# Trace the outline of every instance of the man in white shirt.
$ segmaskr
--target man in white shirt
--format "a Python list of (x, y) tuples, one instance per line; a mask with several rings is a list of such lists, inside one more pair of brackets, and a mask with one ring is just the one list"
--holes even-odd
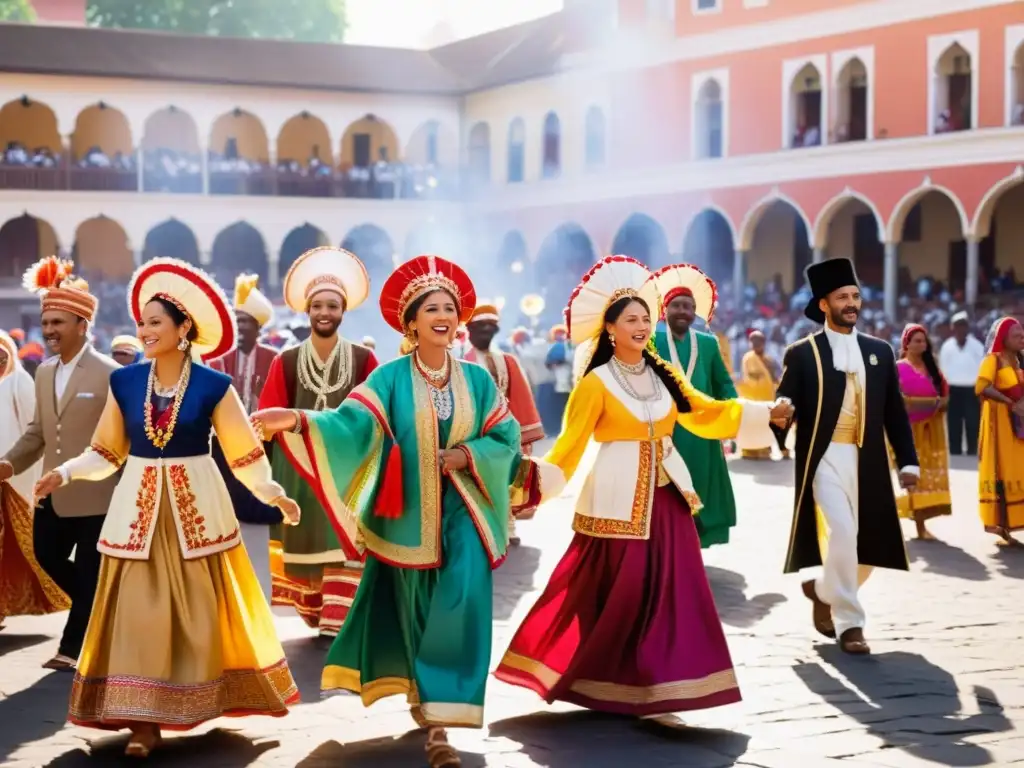
[(822, 635), (837, 638), (843, 652), (862, 655), (871, 651), (864, 637), (865, 611), (859, 599), (859, 588), (873, 567), (910, 570), (889, 470), (888, 441), (896, 458), (901, 486), (908, 489), (916, 484), (920, 471), (910, 424), (900, 392), (893, 349), (886, 341), (856, 332), (862, 303), (858, 279), (850, 259), (832, 259), (810, 265), (805, 272), (813, 293), (804, 313), (825, 328), (788, 348), (777, 393), (793, 402), (797, 422), (796, 449), (796, 498), (785, 573), (823, 565), (821, 577), (803, 582), (803, 594), (813, 603), (813, 626)]
[(949, 385), (949, 401), (947, 413), (947, 420), (950, 454), (962, 455), (964, 446), (964, 436), (966, 432), (966, 453), (970, 456), (976, 456), (980, 421), (980, 402), (974, 391), (980, 366), (986, 353), (981, 342), (971, 334), (967, 312), (959, 312), (952, 317), (953, 335), (941, 345), (939, 357), (939, 366)]
[[(111, 358), (96, 353), (87, 340), (88, 329), (98, 307), (98, 300), (88, 292), (88, 284), (70, 275), (71, 263), (48, 258), (29, 271), (25, 287), (40, 295), (42, 304), (41, 322), (43, 337), (54, 357), (41, 365), (35, 377), (35, 412), (29, 426), (0, 461), (0, 482), (27, 471), (42, 458), (44, 473), (87, 449), (108, 395), (110, 374), (119, 367)], [(88, 492), (64, 487), (42, 501), (33, 513), (33, 549), (39, 565), (71, 599), (72, 605), (56, 656), (44, 664), (47, 669), (73, 670), (83, 644), (100, 569), (100, 558), (97, 545), (117, 476), (91, 484)]]

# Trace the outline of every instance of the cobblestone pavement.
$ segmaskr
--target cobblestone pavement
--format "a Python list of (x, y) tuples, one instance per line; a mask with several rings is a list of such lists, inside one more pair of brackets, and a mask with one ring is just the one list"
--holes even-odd
[[(909, 768), (932, 765), (969, 766), (1024, 764), (1024, 737), (1014, 726), (1024, 720), (1024, 610), (1024, 551), (998, 552), (978, 524), (975, 501), (976, 474), (969, 462), (957, 463), (953, 473), (955, 516), (931, 522), (942, 542), (909, 542), (912, 573), (876, 572), (863, 590), (874, 656), (846, 658), (832, 645), (821, 643), (810, 627), (810, 610), (795, 578), (781, 575), (792, 501), (792, 464), (731, 462), (741, 521), (732, 543), (706, 553), (707, 567), (746, 698), (742, 704), (690, 715), (681, 728), (585, 712), (567, 706), (547, 707), (530, 693), (492, 681), (487, 702), (488, 727), (480, 731), (453, 731), (452, 740), (463, 752), (465, 768), (653, 766), (796, 768)], [(405, 768), (425, 765), (421, 740), (399, 699), (388, 699), (367, 710), (353, 697), (319, 700), (318, 683), (322, 652), (298, 620), (283, 612), (277, 625), (306, 701), (283, 720), (261, 718), (221, 721), (194, 734), (172, 737), (150, 761), (156, 765), (219, 766), (345, 766), (349, 768)], [(0, 636), (0, 764), (14, 766), (120, 765), (125, 736), (64, 726), (69, 675), (43, 672), (39, 664), (54, 651), (63, 616), (11, 619)], [(520, 525), (523, 543), (496, 575), (496, 657), (569, 541), (570, 503), (560, 502), (543, 509), (537, 519)]]

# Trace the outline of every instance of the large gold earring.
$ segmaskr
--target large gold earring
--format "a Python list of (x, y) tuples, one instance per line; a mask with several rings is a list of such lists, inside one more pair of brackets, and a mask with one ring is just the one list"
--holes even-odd
[(190, 344), (186, 338), (182, 337), (177, 345), (177, 349), (182, 352), (187, 352), (189, 348)]
[(609, 336), (610, 342), (613, 347), (613, 349), (616, 345), (615, 335), (614, 334), (610, 334)]

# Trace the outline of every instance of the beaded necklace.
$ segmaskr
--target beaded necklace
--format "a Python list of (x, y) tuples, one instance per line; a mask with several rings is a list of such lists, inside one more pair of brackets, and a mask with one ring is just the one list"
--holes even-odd
[[(622, 363), (617, 357), (613, 356), (609, 367), (613, 377), (619, 386), (632, 398), (642, 404), (648, 427), (648, 438), (654, 440), (654, 419), (650, 404), (661, 399), (663, 395), (659, 380), (652, 367), (646, 364), (645, 360), (641, 360), (641, 366)], [(650, 394), (640, 395), (629, 380), (629, 375), (642, 376), (645, 368), (651, 380), (652, 390)]]
[(445, 362), (440, 369), (432, 369), (423, 362), (417, 350), (414, 354), (414, 363), (419, 374), (426, 380), (433, 405), (439, 419), (443, 421), (451, 418), (453, 411), (453, 406), (450, 389), (450, 378), (451, 358), (446, 353)]
[(145, 433), (154, 446), (162, 450), (172, 439), (182, 401), (189, 382), (192, 362), (190, 357), (186, 355), (178, 381), (174, 389), (174, 398), (170, 407), (170, 413), (166, 428), (155, 427), (153, 416), (154, 406), (152, 401), (154, 392), (157, 387), (155, 372), (155, 362), (151, 364), (147, 382), (147, 388), (144, 409), (144, 415)]
[[(311, 338), (304, 341), (299, 351), (297, 368), (300, 382), (303, 388), (316, 395), (314, 410), (322, 410), (327, 407), (328, 397), (350, 384), (350, 369), (347, 342), (340, 337), (325, 362), (321, 363), (313, 345)], [(327, 382), (336, 360), (339, 364), (337, 378), (332, 385)]]

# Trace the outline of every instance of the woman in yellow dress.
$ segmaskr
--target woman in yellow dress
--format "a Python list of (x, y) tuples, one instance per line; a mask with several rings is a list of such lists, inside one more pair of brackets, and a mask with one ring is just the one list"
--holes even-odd
[(152, 259), (137, 271), (128, 287), (129, 304), (149, 363), (124, 367), (112, 373), (106, 406), (89, 450), (46, 474), (35, 487), (38, 498), (69, 482), (101, 479), (123, 469), (97, 544), (102, 556), (98, 588), (70, 697), (69, 721), (79, 726), (133, 732), (125, 754), (145, 758), (161, 739), (161, 729), (186, 730), (220, 716), (283, 715), (299, 696), (273, 625), (272, 616), (243, 545), (228, 491), (210, 451), (211, 429), (215, 431), (233, 473), (261, 500), (279, 508), (290, 523), (298, 520), (299, 508), (272, 479), (269, 462), (229, 377), (194, 361), (219, 357), (235, 346), (234, 315), (226, 298), (209, 276), (174, 259)]
[(900, 359), (897, 364), (900, 388), (911, 424), (915, 447), (919, 458), (921, 477), (916, 487), (896, 497), (900, 518), (915, 520), (918, 539), (931, 540), (935, 538), (926, 528), (926, 521), (934, 517), (952, 514), (948, 472), (949, 456), (945, 412), (948, 401), (948, 386), (937, 365), (927, 331), (922, 325), (908, 324), (902, 333)]
[[(570, 338), (577, 343), (583, 374), (570, 395), (562, 431), (546, 457), (524, 457), (511, 492), (516, 508), (558, 497), (577, 471), (587, 472), (572, 522), (575, 535), (544, 590), (516, 632), (495, 674), (503, 682), (530, 689), (550, 703), (558, 700), (604, 712), (645, 717), (720, 706), (740, 701), (739, 687), (702, 560), (700, 542), (694, 519), (702, 504), (684, 460), (672, 445), (676, 423), (706, 439), (770, 440), (769, 419), (787, 420), (793, 409), (785, 402), (716, 401), (698, 392), (683, 375), (647, 347), (662, 301), (646, 267), (631, 258), (613, 255), (595, 265), (571, 296), (567, 314)], [(584, 458), (591, 441), (598, 444), (592, 466)]]
[(979, 498), (981, 518), (986, 531), (998, 535), (998, 546), (1022, 546), (1010, 533), (1024, 528), (1024, 372), (1024, 329), (1014, 317), (1003, 317), (992, 326), (986, 345), (986, 354), (979, 371), (975, 392), (982, 398), (981, 427), (979, 437)]
[[(739, 395), (750, 400), (769, 402), (774, 401), (777, 384), (781, 377), (781, 368), (777, 361), (765, 354), (766, 338), (762, 332), (753, 329), (748, 337), (752, 348), (744, 354), (741, 363), (741, 379), (737, 388)], [(741, 457), (745, 459), (770, 460), (772, 453), (770, 444), (762, 447), (744, 448), (741, 452)], [(785, 457), (788, 453), (785, 447), (785, 438), (779, 439), (773, 429), (773, 433), (781, 451)]]

